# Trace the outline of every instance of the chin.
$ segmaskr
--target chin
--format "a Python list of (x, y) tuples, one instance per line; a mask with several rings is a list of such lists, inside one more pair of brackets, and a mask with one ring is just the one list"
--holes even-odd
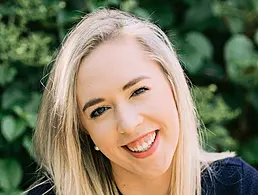
[(158, 163), (154, 163), (149, 166), (146, 165), (143, 169), (140, 170), (142, 171), (140, 171), (142, 176), (148, 178), (153, 178), (158, 177), (164, 174), (169, 171), (171, 171), (171, 168), (172, 160), (166, 159), (166, 162), (163, 161), (162, 164)]

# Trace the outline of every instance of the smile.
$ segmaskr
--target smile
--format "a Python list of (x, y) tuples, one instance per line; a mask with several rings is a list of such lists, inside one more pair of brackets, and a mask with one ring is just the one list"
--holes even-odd
[(151, 155), (156, 151), (159, 141), (159, 130), (157, 130), (149, 133), (143, 137), (135, 141), (130, 143), (125, 146), (123, 146), (131, 155), (137, 158), (145, 158)]
[(128, 149), (134, 152), (143, 152), (150, 148), (154, 141), (156, 136), (156, 131), (154, 131), (141, 138), (141, 139), (127, 145)]

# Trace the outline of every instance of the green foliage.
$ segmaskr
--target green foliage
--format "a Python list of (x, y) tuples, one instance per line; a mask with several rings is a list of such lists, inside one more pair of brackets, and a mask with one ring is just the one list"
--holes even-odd
[(211, 125), (218, 124), (223, 124), (237, 117), (241, 113), (241, 109), (233, 109), (229, 107), (223, 99), (220, 94), (215, 94), (217, 90), (217, 86), (213, 84), (212, 84), (207, 87), (202, 87), (194, 88), (193, 93), (197, 105), (197, 109), (201, 119), (206, 125), (213, 124)]
[(15, 68), (10, 67), (2, 65), (1, 67), (0, 65), (0, 85), (3, 86), (8, 83), (12, 81), (17, 72)]
[(186, 41), (184, 53), (185, 53), (182, 57), (182, 61), (184, 62), (189, 73), (193, 74), (198, 74), (204, 65), (205, 61), (212, 58), (213, 54), (213, 47), (211, 43), (202, 33), (196, 32), (188, 32), (185, 37), (185, 41)]
[(2, 130), (2, 134), (7, 141), (10, 142), (14, 141), (16, 139), (24, 133), (26, 127), (26, 123), (22, 120), (16, 120), (11, 116), (5, 116), (2, 120), (2, 124), (1, 128)]
[(205, 125), (207, 129), (204, 135), (205, 141), (208, 143), (204, 146), (206, 150), (211, 151), (217, 151), (236, 150), (238, 146), (238, 142), (231, 137), (229, 131), (225, 126), (228, 123), (237, 117), (242, 113), (240, 108), (233, 109), (229, 107), (220, 94), (216, 94), (218, 89), (216, 85), (212, 84), (207, 87), (197, 87), (193, 89), (193, 95), (197, 104), (197, 109), (200, 117)]
[(254, 38), (255, 43), (258, 45), (258, 30), (257, 28)]
[(37, 167), (30, 166), (34, 158), (31, 139), (37, 116), (43, 88), (40, 84), (44, 67), (51, 63), (53, 54), (69, 30), (83, 15), (101, 7), (109, 7), (123, 10), (149, 20), (160, 26), (168, 35), (175, 47), (187, 75), (195, 86), (192, 90), (199, 114), (205, 127), (204, 137), (207, 141), (204, 147), (210, 151), (217, 151), (234, 150), (248, 162), (258, 167), (258, 137), (256, 121), (258, 117), (258, 11), (258, 0), (226, 0), (222, 1), (188, 0), (176, 1), (164, 0), (160, 1), (152, 0), (90, 0), (86, 1), (74, 0), (63, 1), (59, 0), (8, 0), (0, 4), (0, 128), (0, 195), (8, 195), (19, 194), (32, 183), (31, 175)]
[(4, 191), (11, 191), (19, 186), (20, 183), (22, 178), (22, 169), (20, 165), (16, 160), (10, 159), (0, 159), (0, 168), (1, 172), (0, 181), (0, 185)]
[(217, 151), (225, 151), (229, 150), (232, 151), (236, 150), (238, 146), (238, 142), (230, 136), (228, 129), (227, 129), (222, 125), (213, 125), (211, 126), (210, 126), (208, 131), (207, 132), (206, 142), (205, 149), (208, 151), (214, 152)]
[(257, 64), (258, 60), (258, 52), (255, 51), (253, 42), (244, 35), (235, 35), (226, 43), (225, 50), (225, 58), (227, 65), (227, 69), (229, 76), (232, 80), (234, 82), (247, 88), (254, 88), (258, 87), (258, 68)]
[(258, 139), (257, 137), (255, 138), (250, 138), (250, 140), (241, 147), (240, 150), (241, 155), (244, 159), (248, 159), (248, 161), (252, 164), (258, 164), (257, 154), (258, 148)]

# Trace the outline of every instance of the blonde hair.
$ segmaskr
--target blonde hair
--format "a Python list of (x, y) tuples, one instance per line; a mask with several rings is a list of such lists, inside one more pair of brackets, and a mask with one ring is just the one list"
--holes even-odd
[(79, 118), (79, 112), (76, 99), (76, 83), (78, 70), (82, 59), (103, 42), (125, 36), (132, 36), (141, 44), (143, 48), (152, 59), (159, 63), (165, 75), (172, 87), (179, 116), (180, 124), (180, 130), (179, 141), (172, 162), (171, 195), (201, 195), (201, 172), (203, 167), (207, 168), (209, 163), (227, 156), (233, 156), (229, 153), (223, 154), (210, 154), (203, 151), (201, 147), (200, 136), (198, 133), (198, 121), (187, 81), (176, 54), (169, 40), (163, 31), (155, 25), (147, 21), (139, 19), (123, 11), (102, 9), (94, 12), (85, 16), (71, 32), (63, 43), (58, 54), (54, 65), (50, 73), (48, 81), (45, 89), (34, 136), (34, 143), (37, 159), (41, 169), (45, 170), (54, 184), (56, 194), (61, 195), (68, 195), (72, 194), (81, 195), (118, 195), (109, 160), (101, 153), (94, 152), (93, 143), (88, 134), (86, 134)]

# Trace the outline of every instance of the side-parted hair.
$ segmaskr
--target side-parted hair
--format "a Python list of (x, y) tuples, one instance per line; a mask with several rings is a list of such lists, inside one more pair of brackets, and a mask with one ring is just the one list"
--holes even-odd
[(147, 21), (118, 10), (101, 9), (86, 15), (75, 27), (68, 35), (62, 44), (48, 79), (44, 92), (33, 141), (37, 160), (41, 170), (45, 171), (54, 185), (53, 186), (57, 195), (117, 195), (118, 193), (112, 173), (110, 162), (101, 152), (95, 152), (93, 142), (80, 121), (78, 105), (76, 95), (76, 84), (79, 67), (83, 58), (89, 55), (97, 47), (104, 42), (119, 38), (126, 36), (131, 36), (138, 42), (149, 57), (157, 62), (171, 85), (179, 116), (180, 128), (179, 141), (172, 162), (171, 191), (171, 195), (201, 195), (201, 172), (205, 169), (209, 169), (209, 164), (213, 161), (235, 155), (232, 153), (208, 153), (203, 151), (201, 145), (202, 145), (198, 119), (187, 82), (186, 77), (175, 52), (168, 38), (160, 28), (153, 24)]

